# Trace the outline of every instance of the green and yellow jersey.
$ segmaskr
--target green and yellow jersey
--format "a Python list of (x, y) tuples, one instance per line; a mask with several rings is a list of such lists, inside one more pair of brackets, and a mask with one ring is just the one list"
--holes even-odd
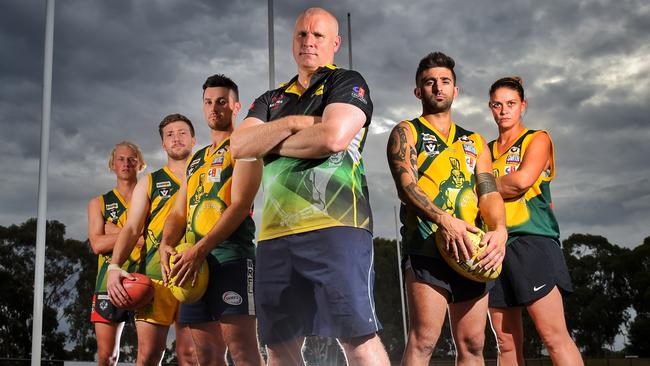
[[(116, 189), (114, 189), (99, 197), (101, 208), (101, 212), (105, 223), (110, 222), (120, 228), (122, 228), (126, 222), (126, 218), (128, 205)], [(96, 278), (95, 292), (107, 292), (106, 277), (106, 272), (112, 258), (112, 251), (98, 255), (98, 270)], [(123, 265), (122, 268), (129, 272), (135, 272), (139, 263), (141, 254), (141, 248), (135, 247), (127, 260)]]
[[(190, 243), (196, 243), (207, 234), (221, 217), (222, 212), (231, 204), (231, 194), (232, 176), (235, 163), (231, 156), (230, 147), (230, 138), (225, 138), (214, 150), (210, 144), (194, 154), (187, 167), (187, 214), (185, 240)], [(238, 259), (254, 259), (255, 247), (253, 241), (255, 233), (255, 226), (251, 215), (247, 216), (234, 232), (224, 241), (212, 250), (212, 255), (222, 262)]]
[(348, 226), (372, 231), (372, 219), (362, 154), (373, 109), (368, 86), (359, 72), (342, 69), (331, 64), (318, 69), (311, 78), (309, 87), (301, 93), (296, 86), (297, 76), (277, 89), (268, 91), (256, 99), (246, 117), (254, 117), (268, 123), (289, 115), (322, 116), (327, 104), (342, 103), (354, 105), (363, 111), (366, 117), (364, 125), (345, 150), (325, 158), (311, 159), (300, 159), (268, 154), (264, 159), (263, 185), (264, 203), (260, 233), (260, 240), (267, 240), (290, 235), (337, 226)]
[[(482, 151), (482, 140), (479, 134), (464, 129), (452, 123), (447, 140), (422, 116), (406, 122), (411, 130), (417, 155), (417, 167), (418, 177), (417, 186), (421, 188), (435, 205), (457, 218), (477, 227), (482, 227), (482, 222), (479, 213), (475, 174), (478, 158)], [(438, 227), (434, 223), (418, 216), (415, 211), (402, 203), (400, 214), (402, 225), (401, 231), (403, 244), (406, 253), (416, 255), (439, 257), (439, 253), (435, 244), (435, 233)]]
[[(505, 200), (506, 218), (506, 223), (509, 236), (508, 244), (519, 235), (539, 235), (559, 239), (559, 226), (552, 209), (552, 202), (550, 188), (550, 183), (555, 176), (555, 163), (553, 146), (551, 141), (550, 167), (542, 172), (533, 185), (522, 196)], [(495, 177), (501, 177), (516, 172), (522, 162), (528, 146), (534, 137), (541, 133), (548, 133), (545, 131), (524, 129), (518, 138), (502, 153), (498, 152), (496, 141), (491, 141), (488, 145), (491, 151), (493, 170)]]
[(166, 166), (146, 176), (149, 182), (148, 193), (150, 208), (148, 216), (145, 223), (145, 241), (146, 255), (145, 260), (141, 265), (145, 266), (143, 273), (153, 279), (162, 280), (160, 260), (159, 245), (162, 238), (164, 223), (170, 211), (172, 210), (181, 183)]

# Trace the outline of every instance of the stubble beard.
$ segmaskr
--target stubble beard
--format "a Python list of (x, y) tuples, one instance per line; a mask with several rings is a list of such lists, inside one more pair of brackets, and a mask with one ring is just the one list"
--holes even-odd
[[(450, 110), (453, 103), (453, 99), (445, 99), (444, 101), (438, 102), (431, 99), (427, 100), (423, 99), (423, 107), (425, 114), (438, 114), (446, 112)], [(436, 97), (431, 97), (434, 98)]]
[(189, 155), (190, 155), (192, 149), (186, 148), (178, 152), (170, 151), (167, 152), (168, 156), (173, 160), (178, 161), (186, 160)]

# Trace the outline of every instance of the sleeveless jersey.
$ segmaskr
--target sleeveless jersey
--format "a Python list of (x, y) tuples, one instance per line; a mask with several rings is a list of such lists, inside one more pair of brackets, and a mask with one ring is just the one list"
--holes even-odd
[[(543, 170), (541, 174), (525, 194), (520, 197), (505, 200), (506, 218), (506, 223), (509, 236), (508, 243), (515, 239), (517, 235), (539, 235), (559, 239), (559, 226), (552, 210), (552, 204), (550, 188), (550, 183), (555, 176), (555, 166), (553, 145), (551, 141), (550, 168)], [(525, 129), (510, 147), (501, 154), (497, 151), (496, 140), (489, 143), (493, 162), (493, 169), (495, 177), (505, 176), (516, 171), (523, 160), (527, 147), (534, 137), (541, 133), (548, 133), (545, 131), (541, 131)]]
[[(448, 139), (444, 139), (440, 133), (423, 117), (419, 117), (407, 122), (411, 129), (417, 154), (417, 162), (418, 176), (417, 186), (421, 188), (435, 205), (453, 216), (478, 227), (482, 227), (482, 222), (479, 215), (478, 200), (476, 192), (475, 169), (478, 158), (482, 150), (482, 140), (478, 134), (464, 129), (452, 123)], [(430, 221), (417, 216), (416, 212), (401, 204), (400, 218), (403, 225), (401, 229), (403, 244), (406, 253), (410, 254), (434, 257), (440, 256), (435, 244), (435, 233), (437, 229), (437, 225)]]
[[(230, 145), (230, 138), (226, 138), (214, 149), (209, 145), (194, 154), (187, 167), (187, 216), (185, 240), (190, 243), (196, 243), (207, 234), (221, 217), (222, 212), (231, 204), (231, 191), (232, 177), (235, 161), (231, 158)], [(253, 259), (255, 250), (253, 242), (255, 227), (252, 215), (248, 215), (235, 231), (225, 240), (212, 250), (212, 254), (221, 262), (244, 258)]]
[(150, 205), (150, 211), (145, 223), (145, 241), (146, 255), (145, 260), (140, 265), (145, 267), (139, 271), (153, 279), (162, 280), (160, 261), (159, 245), (162, 238), (164, 223), (174, 204), (175, 199), (181, 183), (167, 167), (163, 167), (147, 176), (149, 183), (148, 194)]
[(271, 122), (289, 115), (321, 116), (327, 105), (334, 103), (352, 104), (362, 110), (366, 116), (366, 123), (355, 136), (345, 150), (325, 158), (301, 159), (268, 154), (264, 159), (263, 187), (264, 193), (264, 206), (260, 231), (260, 240), (267, 240), (294, 234), (338, 226), (348, 226), (372, 231), (372, 219), (362, 154), (373, 109), (368, 86), (359, 72), (342, 69), (330, 64), (318, 69), (311, 78), (309, 87), (301, 93), (296, 86), (297, 76), (279, 88), (267, 92), (255, 100), (248, 114), (265, 122)]
[[(108, 222), (115, 224), (117, 227), (122, 228), (126, 222), (126, 218), (128, 206), (117, 190), (118, 189), (114, 189), (99, 197), (101, 206), (101, 210), (105, 223)], [(98, 255), (98, 269), (96, 279), (95, 292), (107, 292), (106, 279), (106, 272), (111, 261), (112, 257), (112, 251)], [(140, 260), (141, 248), (136, 247), (122, 266), (122, 268), (129, 272), (136, 272)]]

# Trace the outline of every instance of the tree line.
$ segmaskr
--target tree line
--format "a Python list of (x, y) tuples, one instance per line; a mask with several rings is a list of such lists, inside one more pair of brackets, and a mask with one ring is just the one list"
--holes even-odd
[[(591, 358), (630, 355), (650, 357), (650, 236), (632, 250), (611, 243), (604, 237), (585, 234), (573, 234), (563, 242), (563, 251), (573, 282), (575, 293), (565, 299), (566, 317), (569, 329), (584, 357)], [(87, 242), (65, 238), (65, 225), (57, 221), (47, 221), (42, 349), (42, 359), (73, 360), (94, 360), (96, 344), (92, 325), (89, 321), (91, 297), (93, 292), (97, 261)], [(0, 343), (0, 359), (30, 358), (31, 346), (36, 220), (30, 219), (20, 225), (0, 226)], [(399, 360), (404, 350), (404, 339), (396, 247), (396, 241), (375, 237), (375, 290), (376, 308), (384, 329), (379, 332), (392, 360)], [(331, 340), (311, 336), (306, 342), (305, 353), (306, 360), (343, 359), (337, 344)], [(529, 318), (525, 317), (525, 358), (537, 358), (543, 355), (543, 346)], [(134, 361), (137, 343), (133, 324), (127, 325), (123, 334), (121, 361)], [(446, 358), (453, 357), (453, 345), (448, 324), (446, 324), (433, 357)], [(496, 358), (496, 343), (490, 327), (486, 326), (485, 358)], [(624, 348), (616, 352), (612, 350), (615, 338), (623, 334)], [(175, 358), (172, 346), (166, 353), (166, 362), (174, 362)]]

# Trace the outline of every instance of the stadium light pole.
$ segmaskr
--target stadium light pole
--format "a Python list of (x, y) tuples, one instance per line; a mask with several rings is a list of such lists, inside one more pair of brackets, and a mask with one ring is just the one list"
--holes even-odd
[(274, 90), (275, 86), (274, 48), (274, 33), (273, 10), (273, 0), (268, 0), (268, 36), (269, 58), (269, 90)]
[(403, 328), (404, 336), (404, 342), (406, 347), (408, 338), (406, 314), (405, 297), (402, 268), (401, 267), (401, 249), (398, 231), (397, 206), (394, 206), (395, 230), (396, 239), (397, 255), (397, 262), (399, 279), (400, 287), (400, 296), (402, 311)]
[(45, 37), (44, 56), (43, 88), (42, 111), (41, 140), (39, 171), (37, 226), (35, 256), (35, 272), (33, 314), (32, 345), (31, 366), (41, 365), (42, 321), (44, 286), (44, 266), (46, 230), (48, 161), (50, 133), (52, 79), (53, 47), (54, 15), (55, 0), (47, 0), (46, 7)]

